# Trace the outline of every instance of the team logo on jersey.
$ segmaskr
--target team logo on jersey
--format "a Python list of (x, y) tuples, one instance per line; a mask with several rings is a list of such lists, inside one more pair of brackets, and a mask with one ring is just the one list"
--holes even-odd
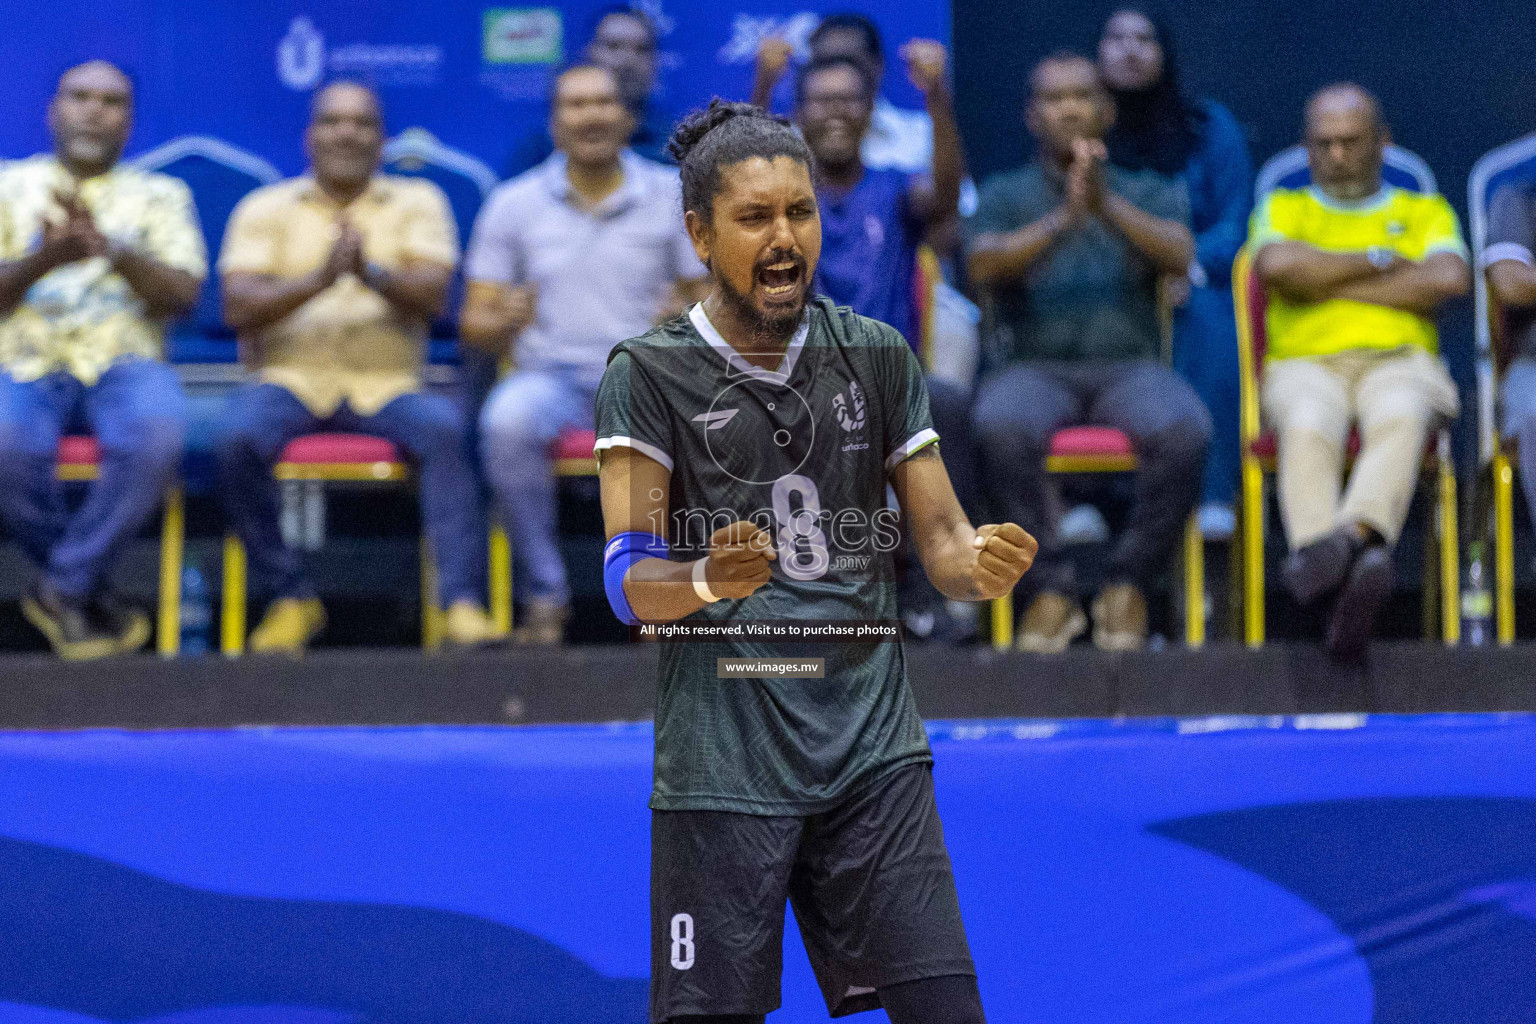
[(698, 415), (692, 418), (694, 422), (700, 422), (705, 424), (705, 431), (723, 429), (741, 410), (733, 408), (724, 410), (712, 410)]
[(833, 397), (833, 406), (837, 421), (844, 430), (850, 432), (862, 429), (866, 422), (866, 402), (857, 381), (850, 381), (847, 396), (840, 392)]

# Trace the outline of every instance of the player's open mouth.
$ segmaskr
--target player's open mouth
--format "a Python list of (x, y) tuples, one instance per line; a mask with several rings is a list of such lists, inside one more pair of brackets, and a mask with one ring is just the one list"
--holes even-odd
[(785, 260), (760, 268), (757, 274), (757, 284), (767, 299), (777, 301), (791, 298), (798, 292), (802, 278), (802, 267), (797, 261)]

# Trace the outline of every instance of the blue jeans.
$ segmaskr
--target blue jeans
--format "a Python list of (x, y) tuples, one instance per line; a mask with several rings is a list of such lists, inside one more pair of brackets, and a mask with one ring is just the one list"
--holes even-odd
[[(45, 581), (70, 600), (85, 600), (101, 586), (116, 555), (152, 515), (178, 472), (183, 452), (186, 417), (185, 397), (174, 371), (159, 362), (131, 359), (117, 362), (91, 387), (62, 372), (24, 383), (0, 372), (0, 519), (33, 561), (43, 567)], [(87, 431), (97, 439), (101, 451), (100, 473), (83, 505), (71, 515), (66, 510), (56, 474), (57, 447), (62, 434)]]
[(379, 436), (397, 445), (418, 470), (422, 521), (437, 563), (440, 601), (445, 607), (461, 599), (483, 604), (486, 570), (484, 517), (468, 455), (464, 419), (452, 400), (433, 394), (411, 393), (397, 397), (372, 416), (361, 416), (345, 405), (325, 418), (311, 412), (289, 390), (269, 383), (242, 389), (231, 397), (225, 419), (215, 443), (220, 498), (230, 525), (245, 545), (252, 578), (257, 588), (278, 598), (305, 598), (315, 596), (298, 554), (285, 545), (280, 533), (279, 486), (271, 474), (285, 447), (299, 436), (325, 430)]
[(1210, 413), (1213, 431), (1202, 483), (1201, 501), (1231, 505), (1235, 499), (1240, 465), (1239, 434), (1240, 388), (1238, 345), (1233, 299), (1229, 287), (1193, 287), (1188, 303), (1177, 311), (1174, 320), (1173, 361), (1175, 369), (1189, 382)]
[(527, 594), (536, 600), (568, 603), (569, 589), (556, 538), (556, 494), (549, 447), (565, 430), (593, 428), (596, 382), (574, 373), (557, 370), (527, 370), (512, 373), (492, 392), (481, 413), (480, 431), (485, 471), (504, 510), (513, 551), (524, 573)]

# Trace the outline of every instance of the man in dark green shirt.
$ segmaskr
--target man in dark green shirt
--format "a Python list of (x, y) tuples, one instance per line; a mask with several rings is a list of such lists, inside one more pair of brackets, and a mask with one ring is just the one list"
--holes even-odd
[(938, 451), (921, 369), (899, 332), (810, 293), (821, 249), (821, 226), (807, 145), (787, 123), (749, 105), (717, 102), (681, 123), (674, 136), (689, 238), (712, 277), (711, 295), (688, 313), (614, 349), (596, 404), (608, 598), (631, 625), (711, 632), (703, 639), (664, 639), (657, 711), (652, 830), (652, 1022), (759, 1024), (778, 1004), (785, 902), (790, 901), (831, 1014), (884, 1007), (893, 1024), (984, 1024), (981, 1003), (933, 796), (930, 750), (908, 686), (899, 638), (856, 633), (893, 624), (897, 520), (886, 506), (887, 484), (898, 498), (907, 530), (933, 584), (954, 600), (987, 600), (1009, 591), (1028, 567), (1037, 545), (1015, 523), (972, 528), (954, 495)]
[(1089, 424), (1116, 428), (1131, 438), (1139, 463), (1134, 507), (1111, 553), (1107, 582), (1093, 602), (1094, 642), (1103, 649), (1134, 649), (1144, 642), (1147, 630), (1145, 591), (1165, 565), (1196, 499), (1211, 428), (1209, 415), (1192, 389), (1159, 361), (1158, 277), (1184, 277), (1194, 252), (1183, 185), (1151, 172), (1133, 172), (1106, 165), (1103, 137), (1113, 120), (1113, 105), (1090, 60), (1070, 53), (1044, 59), (1031, 74), (1026, 120), (1040, 147), (1038, 162), (986, 181), (969, 228), (971, 278), (990, 290), (1010, 362), (981, 383), (973, 416), (991, 498), (1000, 512), (1043, 540), (1018, 633), (1020, 648), (1041, 653), (1059, 652), (1088, 627), (1074, 579), (1047, 522), (1045, 461), (1054, 434), (1065, 427)]

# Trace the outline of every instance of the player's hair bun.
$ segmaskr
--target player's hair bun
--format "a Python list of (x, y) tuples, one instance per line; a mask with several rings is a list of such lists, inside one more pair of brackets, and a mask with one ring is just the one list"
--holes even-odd
[(788, 156), (809, 166), (812, 160), (809, 150), (789, 121), (750, 104), (726, 101), (716, 96), (707, 108), (691, 113), (677, 125), (669, 141), (667, 151), (679, 164), (684, 209), (709, 216), (714, 197), (720, 187), (720, 167), (756, 157), (772, 160), (779, 156)]
[(668, 152), (680, 165), (711, 131), (736, 118), (754, 118), (789, 125), (786, 120), (767, 113), (761, 108), (748, 103), (727, 101), (715, 96), (706, 109), (695, 111), (684, 118), (676, 127), (667, 146)]

